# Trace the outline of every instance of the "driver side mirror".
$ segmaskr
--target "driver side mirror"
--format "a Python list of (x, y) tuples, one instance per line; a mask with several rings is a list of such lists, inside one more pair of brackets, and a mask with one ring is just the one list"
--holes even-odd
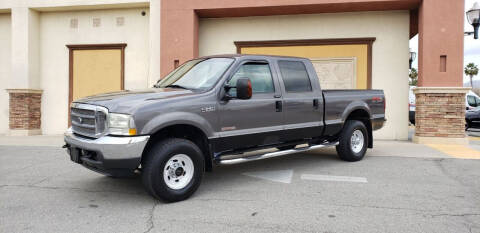
[[(228, 99), (235, 98), (244, 100), (249, 99), (252, 97), (252, 86), (251, 82), (249, 78), (238, 78), (235, 87), (229, 86), (225, 86), (226, 92), (227, 92), (225, 97)], [(228, 93), (231, 88), (235, 88), (236, 90), (236, 96), (234, 97), (229, 95)]]
[(244, 99), (242, 100), (249, 99), (252, 97), (252, 86), (251, 82), (249, 78), (240, 78), (237, 80), (236, 87), (236, 97), (239, 99)]

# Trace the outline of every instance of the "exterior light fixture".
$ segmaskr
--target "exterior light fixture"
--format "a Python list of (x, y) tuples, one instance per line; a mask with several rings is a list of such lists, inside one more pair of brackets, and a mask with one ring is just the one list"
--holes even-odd
[(416, 58), (417, 53), (412, 51), (410, 48), (409, 59), (409, 66), (410, 70), (412, 67), (412, 63)]
[[(473, 26), (474, 30), (473, 35), (474, 33), (474, 39), (478, 39), (478, 34), (480, 23), (480, 6), (478, 2), (475, 2), (471, 9), (470, 10), (466, 12), (467, 19), (470, 25), (471, 24)], [(466, 33), (468, 35), (472, 33)]]

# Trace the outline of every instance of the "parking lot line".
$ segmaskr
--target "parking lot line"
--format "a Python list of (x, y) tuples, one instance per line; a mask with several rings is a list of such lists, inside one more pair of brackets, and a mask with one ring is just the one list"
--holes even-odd
[(330, 181), (349, 182), (353, 182), (366, 183), (368, 182), (366, 178), (364, 177), (360, 177), (340, 176), (323, 175), (311, 174), (302, 174), (301, 177), (302, 180), (307, 180), (326, 181)]
[(469, 147), (462, 145), (454, 145), (434, 144), (428, 144), (427, 146), (442, 152), (448, 155), (456, 158), (467, 159), (480, 159), (480, 151), (475, 150)]
[(250, 172), (242, 173), (242, 175), (271, 181), (290, 184), (293, 176), (293, 170), (288, 170), (267, 171)]

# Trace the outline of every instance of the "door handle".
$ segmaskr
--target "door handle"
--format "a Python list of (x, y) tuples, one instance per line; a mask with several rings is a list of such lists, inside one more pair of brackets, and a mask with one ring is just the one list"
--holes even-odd
[(319, 107), (319, 100), (317, 99), (313, 99), (313, 107), (314, 109), (318, 109)]
[(276, 112), (282, 112), (282, 107), (283, 109), (282, 102), (283, 101), (276, 101), (275, 104)]

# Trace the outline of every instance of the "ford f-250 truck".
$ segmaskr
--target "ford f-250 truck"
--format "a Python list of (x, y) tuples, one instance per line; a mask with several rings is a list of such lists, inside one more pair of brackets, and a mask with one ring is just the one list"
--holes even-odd
[(210, 172), (215, 165), (232, 164), (289, 154), (329, 146), (336, 146), (339, 157), (347, 161), (357, 161), (363, 158), (367, 149), (373, 147), (372, 131), (382, 128), (385, 120), (385, 98), (382, 90), (322, 90), (314, 68), (308, 59), (291, 57), (246, 55), (225, 55), (204, 57), (188, 61), (170, 73), (150, 89), (139, 91), (124, 91), (93, 96), (74, 101), (71, 105), (71, 128), (65, 133), (64, 140), (71, 160), (95, 171), (114, 177), (140, 172), (145, 189), (154, 197), (168, 202), (186, 199), (195, 192), (200, 184), (205, 170)]

